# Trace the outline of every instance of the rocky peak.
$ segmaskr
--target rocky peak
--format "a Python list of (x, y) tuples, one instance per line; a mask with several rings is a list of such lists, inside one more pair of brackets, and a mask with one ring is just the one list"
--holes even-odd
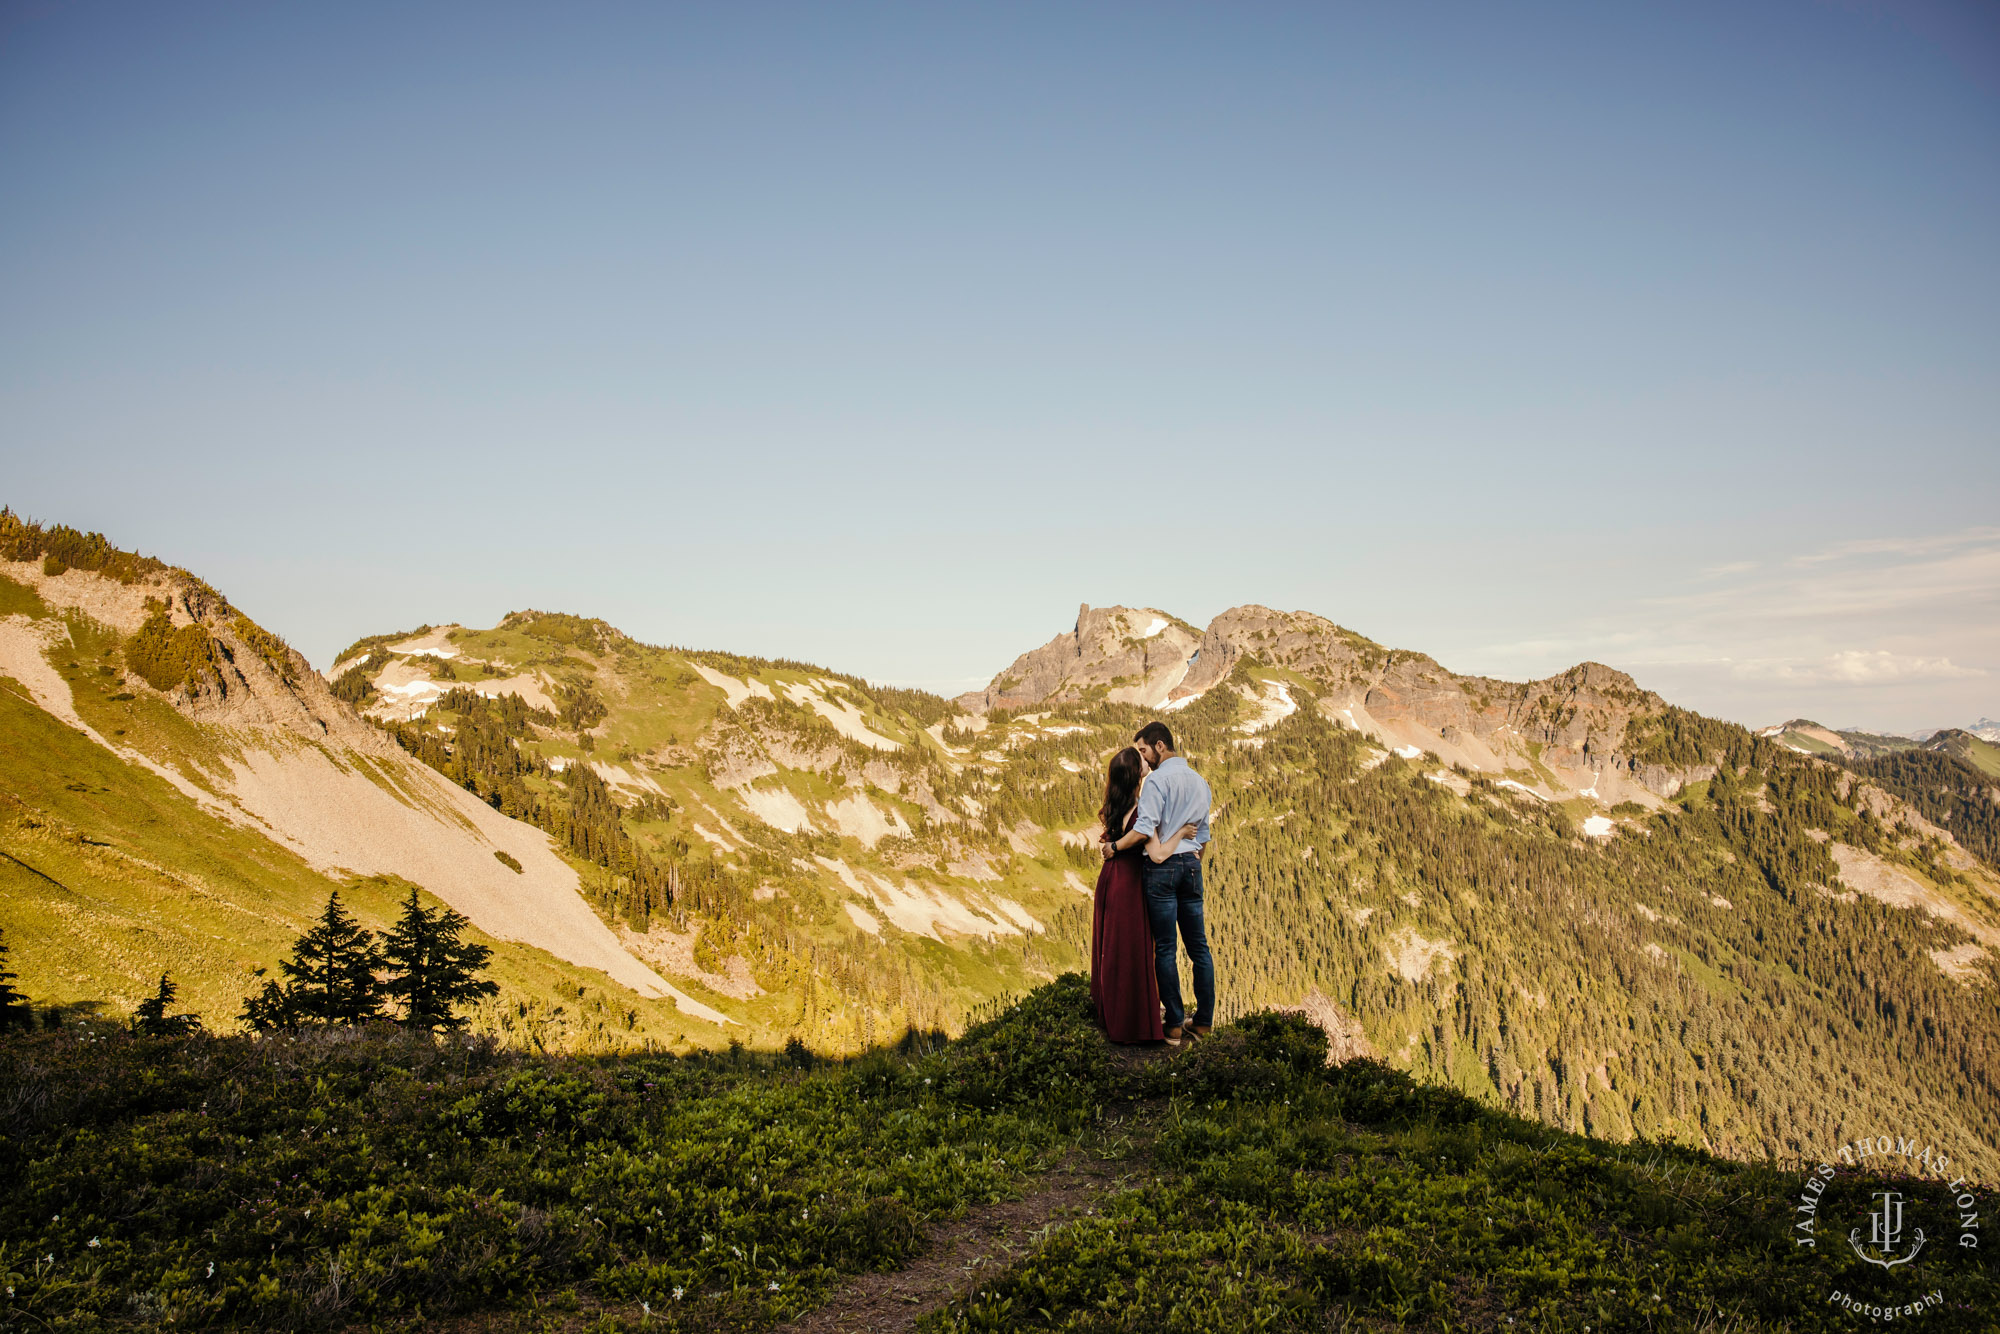
[(1077, 700), (1090, 690), (1102, 688), (1108, 700), (1153, 705), (1164, 703), (1187, 674), (1189, 661), (1203, 640), (1190, 627), (1167, 613), (1154, 608), (1094, 607), (1082, 604), (1072, 630), (1021, 656), (983, 689), (960, 697), (959, 705), (974, 713)]
[(1249, 655), (1269, 665), (1286, 669), (1334, 688), (1358, 680), (1358, 674), (1386, 659), (1387, 654), (1379, 645), (1320, 616), (1305, 612), (1283, 612), (1252, 604), (1229, 609), (1214, 618), (1200, 644), (1198, 657), (1176, 696), (1184, 699), (1202, 693), (1229, 676), (1241, 659)]
[(1245, 661), (1308, 681), (1324, 716), (1362, 731), (1397, 752), (1428, 752), (1477, 772), (1535, 777), (1538, 793), (1549, 799), (1581, 792), (1611, 803), (1626, 796), (1656, 798), (1677, 789), (1682, 776), (1664, 771), (1641, 773), (1618, 752), (1632, 719), (1662, 710), (1665, 702), (1621, 670), (1587, 661), (1543, 680), (1521, 683), (1457, 674), (1423, 653), (1391, 649), (1313, 613), (1252, 605), (1235, 606), (1219, 614), (1198, 639), (1183, 623), (1156, 609), (1082, 607), (1073, 630), (1020, 657), (983, 691), (961, 697), (960, 704), (974, 712), (1070, 701), (1103, 687), (1107, 699), (1170, 709), (1227, 681)]

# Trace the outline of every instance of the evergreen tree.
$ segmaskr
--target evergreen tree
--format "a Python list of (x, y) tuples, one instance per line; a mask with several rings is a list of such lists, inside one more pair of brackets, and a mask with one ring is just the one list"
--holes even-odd
[(197, 1032), (202, 1028), (200, 1017), (189, 1013), (169, 1015), (167, 1011), (176, 998), (178, 989), (167, 973), (163, 971), (156, 994), (139, 1005), (134, 1023), (135, 1030), (146, 1036), (164, 1037), (185, 1035)]
[(293, 1001), (290, 989), (273, 981), (266, 981), (260, 993), (247, 997), (240, 1017), (249, 1026), (260, 1031), (267, 1031), (295, 1026), (301, 1022), (301, 1017)]
[(283, 984), (267, 981), (261, 993), (246, 999), (243, 1018), (255, 1028), (266, 1029), (306, 1023), (360, 1023), (380, 1017), (381, 984), (375, 975), (384, 963), (376, 938), (345, 911), (335, 890), (318, 923), (295, 941), (293, 959), (279, 963), (287, 979)]
[(33, 1026), (33, 1013), (27, 998), (15, 984), (17, 976), (8, 966), (9, 949), (2, 934), (0, 936), (0, 1030), (17, 1027), (28, 1028)]
[(420, 902), (417, 887), (411, 886), (401, 919), (386, 937), (384, 954), (391, 974), (384, 991), (405, 1007), (404, 1022), (429, 1029), (461, 1027), (465, 1021), (454, 1014), (455, 1006), (498, 993), (497, 984), (475, 976), (491, 955), (486, 945), (460, 940), (461, 932), (469, 924), (466, 918), (445, 906), (427, 910)]

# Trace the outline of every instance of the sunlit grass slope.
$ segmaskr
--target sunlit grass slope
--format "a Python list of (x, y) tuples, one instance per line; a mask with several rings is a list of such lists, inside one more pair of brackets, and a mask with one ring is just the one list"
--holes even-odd
[[(123, 1016), (153, 990), (162, 971), (171, 971), (181, 987), (181, 1004), (215, 1027), (230, 1028), (259, 968), (272, 969), (335, 888), (365, 924), (378, 930), (394, 919), (404, 884), (391, 878), (331, 880), (261, 833), (211, 814), (164, 780), (113, 754), (32, 704), (15, 682), (0, 677), (0, 880), (0, 917), (23, 988), (41, 1006), (99, 1008), (108, 1016)], [(716, 1029), (684, 1020), (669, 1002), (646, 1001), (546, 952), (474, 933), (495, 950), (490, 974), (503, 985), (503, 996), (481, 1010), (478, 1023), (528, 1042), (622, 1044), (639, 1042), (718, 1041)]]

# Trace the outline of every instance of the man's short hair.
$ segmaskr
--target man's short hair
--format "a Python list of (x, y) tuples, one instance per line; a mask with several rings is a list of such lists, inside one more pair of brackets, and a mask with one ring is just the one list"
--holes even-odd
[(1172, 750), (1176, 749), (1171, 730), (1162, 722), (1155, 720), (1145, 725), (1134, 737), (1134, 742), (1143, 742), (1153, 746)]

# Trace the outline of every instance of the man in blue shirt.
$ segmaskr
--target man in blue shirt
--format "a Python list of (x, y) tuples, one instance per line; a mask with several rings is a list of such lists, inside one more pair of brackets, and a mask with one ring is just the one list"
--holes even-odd
[[(1152, 721), (1137, 733), (1133, 741), (1150, 770), (1139, 798), (1133, 829), (1153, 839), (1191, 822), (1197, 826), (1194, 837), (1183, 841), (1178, 852), (1159, 863), (1142, 862), (1142, 883), (1155, 950), (1156, 970), (1167, 1038), (1204, 1037), (1211, 1031), (1215, 1004), (1214, 966), (1204, 932), (1202, 854), (1210, 838), (1209, 813), (1212, 795), (1206, 782), (1175, 753), (1172, 734), (1164, 722)], [(1196, 1009), (1191, 1025), (1185, 1025), (1175, 937), (1176, 925), (1191, 962)]]

